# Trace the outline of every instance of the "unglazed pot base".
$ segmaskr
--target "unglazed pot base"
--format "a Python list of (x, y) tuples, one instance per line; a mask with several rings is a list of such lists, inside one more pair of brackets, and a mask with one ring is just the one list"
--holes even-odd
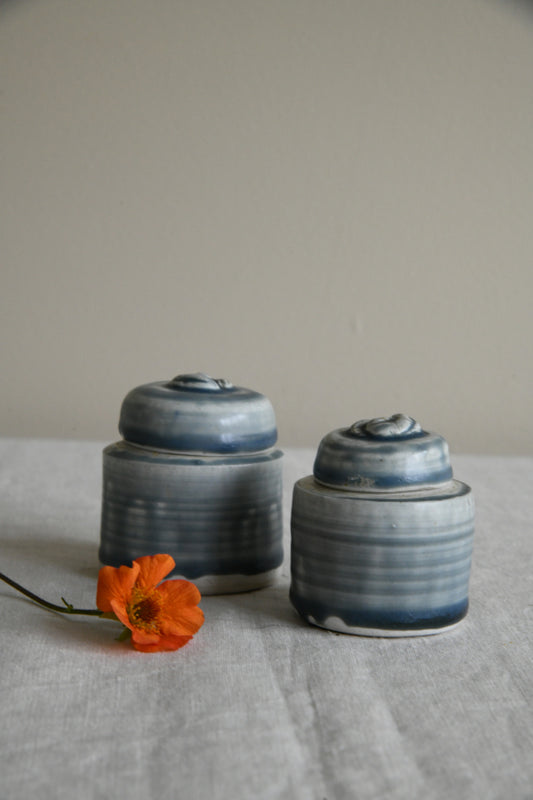
[(335, 632), (352, 635), (371, 637), (391, 638), (414, 637), (435, 635), (453, 630), (464, 621), (462, 619), (449, 625), (436, 628), (416, 629), (385, 629), (354, 626), (348, 626), (338, 617), (328, 617), (323, 624), (310, 615), (305, 616), (306, 621), (315, 626)]
[(276, 583), (279, 577), (281, 570), (279, 568), (252, 575), (207, 575), (196, 578), (187, 578), (184, 576), (175, 574), (171, 575), (171, 579), (185, 579), (190, 581), (196, 585), (202, 595), (213, 595), (239, 593), (248, 592), (261, 589)]

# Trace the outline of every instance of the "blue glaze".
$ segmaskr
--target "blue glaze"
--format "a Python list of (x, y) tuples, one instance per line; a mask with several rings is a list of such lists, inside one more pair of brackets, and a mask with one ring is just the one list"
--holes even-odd
[(368, 610), (357, 608), (335, 607), (331, 605), (322, 603), (315, 599), (301, 598), (291, 586), (290, 595), (290, 600), (296, 610), (305, 618), (312, 617), (321, 625), (325, 625), (328, 618), (339, 617), (346, 626), (374, 629), (415, 631), (428, 629), (443, 628), (461, 621), (466, 615), (468, 610), (468, 598), (447, 606), (433, 608), (406, 610), (399, 610), (392, 608), (387, 608), (376, 610)]
[(112, 453), (115, 459), (127, 461), (136, 461), (140, 458), (148, 464), (161, 464), (191, 466), (233, 466), (241, 464), (255, 464), (283, 458), (283, 451), (276, 449), (254, 453), (230, 455), (198, 455), (188, 456), (184, 454), (168, 451), (159, 451), (147, 447), (137, 446), (124, 442), (117, 442), (106, 447), (104, 453)]
[(128, 564), (141, 555), (162, 552), (172, 555), (176, 563), (175, 573), (192, 580), (207, 576), (261, 575), (279, 567), (283, 560), (282, 527), (282, 453), (278, 450), (236, 457), (189, 457), (177, 454), (152, 452), (125, 442), (119, 442), (104, 449), (100, 560), (110, 565)]
[(277, 438), (277, 429), (261, 435), (224, 434), (217, 437), (198, 433), (188, 435), (183, 433), (177, 436), (146, 434), (143, 428), (128, 427), (122, 426), (120, 430), (127, 440), (145, 447), (156, 447), (183, 452), (192, 452), (229, 454), (233, 453), (252, 452), (266, 449), (274, 444)]
[[(426, 493), (422, 494), (419, 489), (416, 495), (416, 502), (422, 503), (441, 500), (471, 493), (471, 488), (467, 485), (453, 479), (448, 484), (444, 484), (443, 487), (431, 486)], [(344, 493), (344, 487), (336, 487), (332, 489), (315, 481), (314, 486), (317, 491), (323, 490), (331, 495), (329, 496), (337, 496), (356, 497), (358, 502), (375, 502), (377, 496), (361, 491), (353, 491), (353, 495), (350, 493)], [(397, 493), (383, 494), (380, 498), (381, 502), (389, 504), (408, 504), (412, 502), (414, 495), (410, 493), (403, 492), (401, 487)], [(301, 479), (303, 482), (307, 479)], [(337, 492), (337, 495), (331, 493)]]
[(190, 453), (214, 453), (227, 454), (265, 450), (273, 446), (277, 439), (277, 431), (273, 409), (268, 399), (259, 393), (199, 374), (181, 375), (169, 382), (157, 382), (140, 386), (129, 392), (122, 404), (119, 425), (120, 434), (128, 441), (143, 446)]
[[(212, 550), (201, 557), (189, 557), (171, 552), (172, 548), (168, 546), (165, 552), (172, 554), (176, 562), (176, 567), (171, 574), (182, 576), (189, 580), (194, 581), (206, 576), (226, 576), (241, 575), (252, 576), (261, 574), (278, 568), (283, 560), (283, 551), (280, 539), (269, 543), (268, 552), (264, 549), (256, 550), (255, 554), (244, 553), (237, 557)], [(130, 543), (130, 554), (121, 546), (119, 551), (113, 552), (108, 546), (99, 548), (99, 559), (104, 564), (117, 567), (123, 565), (131, 566), (134, 559), (140, 555), (134, 544)], [(155, 554), (160, 551), (152, 548), (152, 550), (143, 550), (141, 554)]]
[(355, 470), (351, 473), (344, 468), (331, 467), (324, 469), (319, 465), (314, 467), (314, 474), (317, 480), (328, 486), (337, 486), (341, 488), (356, 488), (389, 489), (416, 488), (422, 484), (436, 484), (452, 478), (452, 468), (440, 470), (412, 472), (401, 476), (390, 474), (375, 475), (371, 477), (362, 477), (360, 473)]
[(413, 420), (405, 415), (398, 414), (388, 419), (363, 420), (347, 428), (334, 430), (321, 440), (317, 453), (313, 470), (316, 480), (327, 486), (374, 491), (415, 488), (425, 485), (442, 483), (451, 479), (453, 474), (449, 459), (447, 443), (442, 437), (425, 431)]

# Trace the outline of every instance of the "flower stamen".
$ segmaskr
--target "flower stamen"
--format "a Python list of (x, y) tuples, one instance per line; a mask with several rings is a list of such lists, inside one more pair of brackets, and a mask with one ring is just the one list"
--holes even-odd
[(153, 632), (158, 631), (158, 618), (160, 610), (160, 604), (155, 594), (145, 595), (134, 587), (132, 601), (127, 607), (127, 611), (128, 617), (132, 625), (143, 630)]

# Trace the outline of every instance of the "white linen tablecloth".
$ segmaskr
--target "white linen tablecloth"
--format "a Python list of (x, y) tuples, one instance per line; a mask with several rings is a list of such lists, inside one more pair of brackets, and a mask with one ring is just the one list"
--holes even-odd
[[(294, 481), (312, 470), (314, 450), (285, 448), (284, 468), (285, 563), (279, 584), (253, 593), (202, 598), (206, 623), (189, 645), (174, 653), (141, 654), (116, 640), (119, 624), (90, 617), (70, 617), (46, 611), (0, 583), (1, 689), (0, 796), (2, 800), (95, 798), (227, 800), (279, 798), (294, 800), (480, 798), (533, 798), (533, 576), (532, 572), (533, 458), (454, 456), (454, 475), (473, 487), (477, 509), (469, 615), (455, 631), (432, 637), (385, 639), (339, 635), (307, 625), (288, 604), (291, 494)], [(79, 608), (95, 606), (101, 494), (101, 444), (84, 442), (5, 439), (0, 442), (0, 570), (54, 603), (62, 596)]]

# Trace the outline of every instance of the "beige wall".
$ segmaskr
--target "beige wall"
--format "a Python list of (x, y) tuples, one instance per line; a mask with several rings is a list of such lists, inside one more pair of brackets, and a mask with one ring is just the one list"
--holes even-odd
[(531, 352), (533, 279), (533, 14), (517, 4), (485, 0), (15, 0), (0, 3), (1, 310), (2, 370), (0, 434), (114, 440), (121, 399), (132, 386), (189, 371), (204, 371), (265, 392), (276, 405), (281, 445), (316, 445), (323, 433), (361, 418), (404, 411), (447, 437), (454, 452), (533, 453)]

